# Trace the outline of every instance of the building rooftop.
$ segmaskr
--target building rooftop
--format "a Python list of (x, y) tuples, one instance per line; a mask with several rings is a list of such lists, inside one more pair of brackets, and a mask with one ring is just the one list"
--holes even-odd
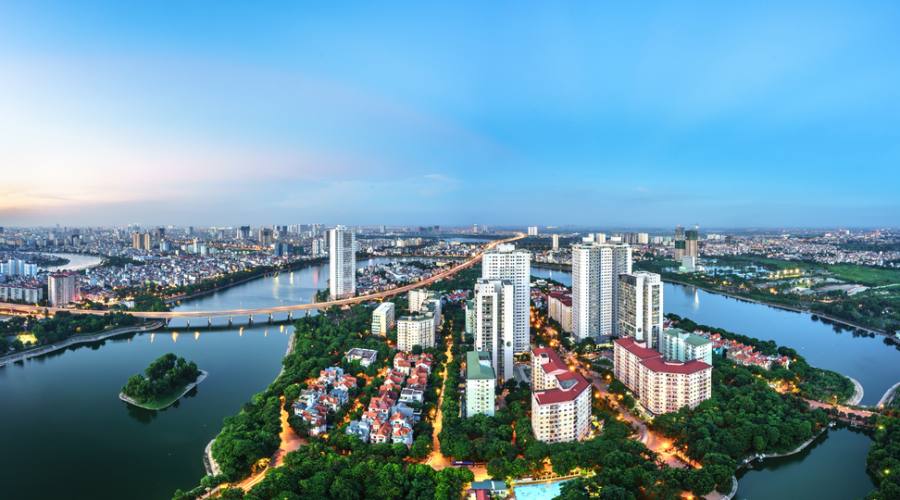
[(645, 359), (640, 362), (653, 372), (661, 373), (690, 374), (702, 371), (712, 367), (706, 363), (698, 360), (693, 360), (685, 363), (670, 361), (665, 361), (660, 357), (655, 358)]
[(626, 337), (625, 338), (615, 339), (614, 343), (627, 350), (639, 358), (644, 359), (659, 357), (662, 355), (658, 351), (644, 347), (636, 343), (632, 337)]
[(494, 371), (490, 364), (491, 358), (489, 353), (485, 351), (469, 351), (466, 356), (466, 380), (491, 380), (496, 379)]

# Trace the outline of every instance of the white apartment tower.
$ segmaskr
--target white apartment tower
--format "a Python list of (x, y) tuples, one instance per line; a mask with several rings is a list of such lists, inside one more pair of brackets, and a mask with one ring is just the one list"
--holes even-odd
[(395, 305), (391, 302), (382, 302), (372, 313), (371, 334), (375, 335), (386, 336), (389, 330), (394, 326), (395, 310)]
[(513, 378), (513, 364), (515, 325), (515, 296), (514, 285), (507, 280), (496, 280), (478, 279), (475, 285), (475, 346), (476, 350), (489, 353), (498, 382), (502, 382)]
[(434, 317), (432, 313), (427, 313), (419, 315), (401, 317), (397, 322), (397, 347), (399, 351), (410, 352), (414, 346), (418, 345), (425, 349), (430, 348), (435, 346), (435, 336)]
[(353, 231), (340, 225), (329, 231), (329, 269), (330, 273), (329, 290), (331, 299), (351, 297), (356, 293), (355, 236)]
[(572, 306), (573, 332), (577, 340), (614, 335), (618, 332), (618, 280), (619, 275), (632, 272), (631, 248), (626, 244), (609, 244), (587, 243), (574, 245), (572, 252)]
[(522, 249), (517, 250), (513, 244), (503, 244), (485, 253), (482, 262), (482, 278), (492, 280), (504, 280), (510, 282), (514, 289), (514, 298), (513, 315), (514, 319), (513, 340), (513, 348), (515, 353), (528, 352), (530, 347), (530, 267), (531, 253)]
[(651, 348), (656, 348), (659, 344), (661, 335), (663, 331), (663, 286), (660, 275), (648, 272), (638, 271), (619, 275), (619, 335), (631, 337), (637, 342)]
[(75, 275), (70, 273), (54, 273), (49, 275), (48, 280), (48, 299), (51, 306), (56, 307), (62, 307), (76, 300), (76, 292)]

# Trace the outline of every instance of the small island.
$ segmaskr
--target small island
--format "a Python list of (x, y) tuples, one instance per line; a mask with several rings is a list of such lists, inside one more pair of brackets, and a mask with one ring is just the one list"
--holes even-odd
[(207, 372), (198, 369), (194, 362), (190, 362), (172, 353), (168, 353), (153, 361), (144, 371), (144, 375), (136, 374), (129, 378), (119, 395), (121, 400), (138, 407), (149, 410), (161, 410), (173, 404), (206, 378)]

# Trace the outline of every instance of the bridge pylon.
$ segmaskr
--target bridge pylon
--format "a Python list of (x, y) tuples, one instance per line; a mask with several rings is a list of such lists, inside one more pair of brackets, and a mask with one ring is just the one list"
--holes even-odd
[(230, 315), (228, 318), (228, 327), (232, 327), (233, 323), (233, 319)]
[(253, 323), (253, 316), (251, 313), (249, 316), (249, 325), (252, 325)]
[(269, 324), (273, 323), (273, 317), (272, 313), (270, 313), (269, 312), (267, 321)]

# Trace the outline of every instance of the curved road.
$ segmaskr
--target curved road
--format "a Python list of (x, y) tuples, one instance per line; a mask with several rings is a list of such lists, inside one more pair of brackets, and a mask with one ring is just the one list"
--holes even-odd
[[(525, 233), (517, 233), (514, 237), (493, 241), (486, 245), (482, 251), (462, 263), (435, 275), (417, 282), (392, 289), (348, 298), (315, 303), (286, 305), (257, 309), (239, 309), (212, 311), (135, 312), (121, 311), (136, 317), (163, 319), (181, 318), (239, 316), (248, 315), (267, 314), (305, 310), (323, 309), (333, 306), (351, 305), (363, 302), (391, 297), (420, 287), (429, 285), (440, 280), (451, 276), (466, 268), (470, 267), (482, 259), (484, 252), (493, 248), (500, 244), (516, 241), (526, 237)], [(41, 314), (45, 311), (52, 313), (63, 311), (79, 314), (104, 315), (111, 311), (105, 310), (84, 310), (64, 308), (48, 307), (8, 303), (0, 303), (0, 311), (6, 311), (23, 314)]]

